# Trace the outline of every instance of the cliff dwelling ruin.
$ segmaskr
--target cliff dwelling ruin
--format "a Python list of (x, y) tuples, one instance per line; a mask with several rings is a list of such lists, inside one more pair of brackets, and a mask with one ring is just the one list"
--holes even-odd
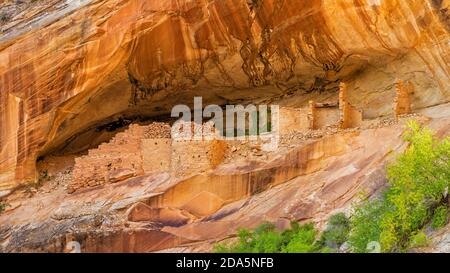
[[(224, 141), (212, 139), (192, 140), (187, 140), (176, 135), (171, 136), (171, 126), (166, 123), (152, 123), (148, 125), (131, 124), (124, 132), (117, 133), (109, 143), (101, 144), (98, 148), (89, 150), (87, 155), (75, 159), (72, 181), (68, 188), (68, 192), (73, 192), (80, 188), (97, 186), (107, 183), (114, 183), (141, 175), (162, 172), (167, 172), (176, 177), (188, 177), (212, 169), (222, 161), (226, 147)], [(207, 134), (215, 134), (205, 125), (200, 128), (204, 133), (205, 139)], [(183, 126), (191, 126), (191, 123), (187, 123)]]
[[(216, 130), (212, 121), (199, 125), (189, 122), (181, 122), (177, 130), (173, 131), (169, 122), (153, 122), (147, 125), (130, 124), (126, 130), (118, 133), (108, 142), (103, 143), (94, 149), (89, 149), (86, 155), (75, 158), (72, 180), (67, 190), (72, 193), (79, 189), (123, 181), (130, 178), (155, 173), (167, 173), (176, 178), (185, 178), (208, 171), (212, 170), (223, 162), (228, 151), (230, 140), (219, 138), (223, 133)], [(338, 101), (325, 103), (310, 101), (307, 107), (300, 108), (290, 107), (280, 107), (278, 113), (278, 132), (280, 136), (295, 132), (305, 132), (309, 130), (318, 130), (332, 126), (336, 126), (341, 129), (357, 128), (363, 124), (363, 112), (357, 109), (348, 101), (346, 84), (340, 83)], [(409, 83), (405, 86), (402, 81), (397, 81), (397, 93), (394, 105), (395, 117), (411, 113), (411, 109), (409, 95), (414, 87)], [(195, 130), (200, 130), (201, 139), (187, 139), (181, 133), (185, 126), (190, 128), (193, 137)], [(247, 129), (249, 125), (249, 114), (244, 112)], [(240, 142), (248, 141), (246, 135)], [(232, 114), (239, 115), (236, 111)]]
[[(330, 214), (349, 211), (353, 202), (359, 201), (361, 191), (371, 198), (382, 192), (389, 180), (386, 167), (394, 157), (408, 148), (404, 137), (405, 126), (412, 120), (435, 131), (439, 138), (450, 133), (450, 0), (120, 0), (0, 0), (0, 252), (61, 252), (70, 240), (80, 242), (82, 252), (211, 251), (212, 244), (235, 237), (237, 228), (253, 229), (264, 222), (272, 223), (281, 230), (289, 227), (291, 222), (312, 222), (322, 231)], [(189, 113), (189, 119), (180, 122), (174, 113)], [(242, 116), (245, 121), (243, 127), (233, 118)], [(254, 116), (248, 115), (251, 107), (257, 107)], [(189, 110), (177, 112), (177, 105)], [(236, 112), (227, 112), (228, 107), (235, 107)], [(195, 107), (198, 97), (203, 106)], [(196, 137), (185, 135), (186, 129)]]

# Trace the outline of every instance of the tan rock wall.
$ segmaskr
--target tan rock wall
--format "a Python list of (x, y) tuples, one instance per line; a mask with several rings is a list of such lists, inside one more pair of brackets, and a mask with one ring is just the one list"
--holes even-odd
[(405, 83), (401, 80), (396, 81), (396, 95), (394, 101), (394, 114), (397, 120), (400, 115), (409, 114), (412, 112), (411, 98), (411, 94), (414, 93), (414, 85), (410, 82)]
[(223, 104), (248, 99), (280, 96), (281, 90), (296, 90), (311, 92), (326, 90), (329, 84), (345, 79), (356, 93), (357, 107), (370, 108), (370, 116), (382, 115), (386, 108), (392, 112), (391, 105), (386, 106), (386, 94), (393, 94), (390, 86), (394, 77), (410, 79), (418, 86), (417, 103), (422, 107), (449, 100), (450, 75), (448, 13), (442, 1), (410, 0), (382, 0), (379, 5), (363, 0), (258, 1), (236, 0), (211, 1), (173, 0), (152, 1), (132, 0), (107, 0), (103, 1), (86, 1), (84, 5), (71, 9), (64, 6), (47, 6), (49, 1), (34, 1), (43, 6), (42, 11), (29, 10), (11, 19), (14, 23), (3, 25), (0, 42), (0, 189), (36, 179), (35, 164), (36, 158), (58, 148), (75, 135), (125, 111), (152, 116), (169, 113), (172, 106), (190, 100), (194, 94), (201, 94), (207, 103)]
[(161, 172), (165, 172), (170, 170), (171, 158), (171, 152), (172, 148), (171, 141), (172, 140), (164, 138), (165, 139), (142, 139), (141, 145), (141, 149), (143, 164), (143, 168), (145, 173)]
[(214, 168), (222, 161), (225, 155), (226, 147), (225, 141), (219, 140), (172, 140), (171, 173), (177, 177), (191, 176)]
[(207, 173), (197, 175), (187, 179), (175, 185), (160, 195), (151, 198), (147, 203), (151, 208), (162, 208), (167, 207), (183, 209), (197, 216), (211, 215), (224, 205), (262, 191), (277, 185), (277, 182), (290, 180), (298, 176), (314, 172), (322, 168), (325, 163), (327, 158), (341, 154), (347, 150), (347, 143), (352, 136), (350, 133), (345, 135), (336, 135), (324, 138), (318, 141), (291, 151), (282, 159), (271, 163), (260, 170), (254, 170), (248, 173), (243, 172), (235, 174)]
[(299, 131), (306, 130), (310, 128), (310, 122), (308, 117), (309, 109), (307, 108), (301, 108), (281, 107), (279, 110), (279, 129), (281, 134), (283, 134), (294, 131)]
[(359, 127), (362, 123), (363, 117), (363, 113), (352, 105), (349, 103), (347, 95), (347, 87), (345, 83), (340, 84), (339, 96), (340, 126), (342, 129)]
[(339, 121), (339, 113), (340, 113), (338, 108), (330, 108), (326, 107), (328, 108), (316, 108), (315, 121), (315, 129), (320, 129), (329, 126), (337, 124)]

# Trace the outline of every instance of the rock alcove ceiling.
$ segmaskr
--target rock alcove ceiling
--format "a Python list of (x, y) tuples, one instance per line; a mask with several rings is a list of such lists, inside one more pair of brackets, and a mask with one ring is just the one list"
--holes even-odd
[(80, 149), (98, 128), (122, 119), (150, 119), (168, 115), (173, 105), (193, 103), (193, 96), (202, 96), (204, 104), (253, 103), (273, 102), (291, 106), (303, 106), (310, 99), (336, 99), (339, 81), (347, 82), (349, 98), (368, 118), (391, 114), (395, 79), (409, 80), (417, 86), (412, 102), (416, 109), (446, 102), (449, 98), (449, 44), (448, 1), (424, 0), (379, 0), (312, 0), (298, 1), (276, 0), (255, 1), (237, 0), (211, 0), (193, 1), (90, 0), (80, 1), (53, 0), (34, 3), (27, 9), (11, 11), (8, 0), (1, 5), (1, 11), (12, 12), (8, 22), (1, 22), (0, 51), (0, 189), (10, 188), (36, 179), (36, 158), (63, 149)]

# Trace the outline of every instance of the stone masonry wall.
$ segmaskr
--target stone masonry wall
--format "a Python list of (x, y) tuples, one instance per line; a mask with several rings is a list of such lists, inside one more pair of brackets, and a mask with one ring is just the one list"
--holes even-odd
[(309, 126), (310, 129), (320, 129), (332, 125), (339, 124), (342, 129), (351, 128), (357, 127), (361, 125), (363, 118), (362, 112), (349, 103), (347, 99), (347, 89), (345, 84), (341, 82), (339, 93), (339, 101), (336, 103), (317, 103), (314, 101), (310, 101), (309, 104), (307, 116), (308, 116)]
[(411, 95), (414, 91), (414, 86), (411, 82), (407, 82), (406, 85), (402, 80), (398, 80), (396, 83), (396, 96), (394, 102), (394, 114), (397, 120), (400, 115), (409, 114), (410, 114), (412, 110), (411, 107), (411, 100), (410, 93)]
[(357, 109), (348, 102), (347, 97), (347, 88), (344, 82), (340, 84), (339, 96), (339, 100), (340, 122), (340, 127), (343, 129), (350, 128), (354, 128), (360, 126), (362, 122), (363, 118), (362, 111), (361, 111)]
[(141, 149), (143, 164), (143, 168), (145, 173), (151, 173), (164, 172), (170, 170), (171, 156), (171, 139), (165, 139), (143, 139), (141, 143)]
[(192, 123), (180, 124), (180, 129), (186, 126), (192, 130), (191, 133), (193, 134), (195, 129), (199, 130), (203, 138), (198, 140), (186, 139), (183, 134), (176, 133), (175, 135), (172, 135), (171, 160), (170, 168), (171, 174), (177, 177), (188, 177), (214, 168), (224, 160), (227, 147), (226, 141), (214, 139), (216, 132), (211, 123), (206, 123), (201, 126), (196, 126)]
[[(91, 187), (101, 185), (107, 183), (113, 183), (121, 181), (134, 176), (142, 175), (153, 170), (158, 171), (163, 167), (159, 164), (151, 164), (148, 158), (153, 153), (148, 151), (152, 148), (145, 144), (159, 142), (164, 143), (164, 137), (170, 136), (170, 126), (159, 123), (154, 123), (147, 126), (141, 126), (134, 124), (130, 125), (126, 131), (118, 133), (107, 143), (103, 143), (96, 149), (89, 150), (87, 155), (75, 159), (75, 164), (72, 176), (72, 181), (68, 187), (68, 192), (73, 192), (81, 188)], [(159, 149), (160, 153), (153, 160), (159, 159), (162, 163), (168, 160), (169, 152), (161, 152), (165, 149)], [(142, 160), (144, 156), (146, 161)], [(164, 155), (168, 156), (165, 159)], [(151, 138), (160, 137), (155, 139)]]
[(310, 122), (308, 117), (309, 109), (307, 108), (301, 109), (303, 108), (280, 107), (279, 112), (279, 129), (281, 134), (288, 133), (292, 131), (299, 131), (306, 130), (310, 128)]
[(172, 152), (171, 173), (177, 177), (188, 177), (214, 168), (222, 161), (225, 156), (226, 146), (226, 142), (222, 140), (172, 140)]
[(338, 108), (330, 107), (324, 107), (320, 108), (316, 107), (316, 112), (314, 118), (315, 128), (313, 129), (319, 129), (323, 128), (327, 126), (333, 125), (339, 122), (339, 110)]
[(314, 130), (324, 128), (324, 127), (338, 123), (339, 119), (339, 110), (336, 103), (331, 104), (329, 103), (316, 103), (314, 100), (309, 101), (309, 105), (308, 109), (309, 109), (307, 116), (308, 116), (309, 127), (307, 128)]
[[(171, 128), (168, 124), (160, 123), (153, 123), (147, 126), (131, 125), (126, 131), (118, 133), (110, 142), (102, 144), (96, 149), (89, 150), (87, 155), (75, 159), (75, 164), (72, 176), (72, 180), (67, 190), (70, 194), (78, 189), (97, 186), (108, 183), (115, 183), (133, 177), (150, 173), (169, 172), (176, 177), (184, 177), (189, 176), (212, 169), (222, 162), (227, 148), (226, 142), (218, 140), (184, 140), (180, 135), (175, 135), (175, 139), (171, 139)], [(209, 123), (199, 127), (204, 134), (215, 134)]]

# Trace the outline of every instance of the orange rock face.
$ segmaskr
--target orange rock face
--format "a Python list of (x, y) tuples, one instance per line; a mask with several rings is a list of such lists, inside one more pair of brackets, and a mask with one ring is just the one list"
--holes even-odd
[(394, 78), (401, 78), (413, 82), (417, 87), (413, 100), (415, 108), (432, 105), (449, 99), (450, 58), (448, 13), (449, 1), (405, 0), (306, 0), (302, 1), (286, 0), (249, 1), (243, 0), (169, 0), (153, 1), (131, 0), (90, 0), (78, 1), (41, 1), (19, 15), (13, 15), (0, 25), (2, 33), (0, 37), (0, 189), (11, 188), (21, 183), (36, 180), (35, 164), (38, 157), (70, 146), (75, 136), (86, 136), (95, 131), (98, 126), (115, 120), (119, 117), (154, 116), (170, 113), (172, 105), (189, 102), (194, 95), (202, 95), (205, 103), (226, 104), (238, 99), (269, 98), (280, 94), (337, 90), (337, 81), (344, 80), (348, 83), (349, 99), (368, 116), (377, 116), (392, 112), (391, 100), (395, 95)]
[[(292, 140), (280, 142), (280, 149), (264, 159), (257, 160), (237, 157), (231, 162), (221, 164), (213, 170), (183, 179), (174, 178), (167, 173), (146, 174), (117, 183), (106, 183), (99, 186), (80, 189), (69, 195), (64, 188), (74, 181), (67, 177), (70, 166), (66, 166), (62, 158), (47, 157), (39, 162), (39, 166), (45, 165), (50, 178), (32, 193), (32, 187), (24, 187), (15, 191), (3, 200), (10, 205), (0, 216), (0, 252), (57, 252), (66, 251), (73, 241), (78, 242), (82, 252), (150, 252), (211, 251), (213, 244), (235, 236), (239, 228), (254, 228), (267, 221), (282, 229), (289, 226), (290, 221), (312, 222), (321, 230), (330, 215), (340, 212), (349, 213), (356, 202), (360, 201), (362, 191), (369, 196), (377, 196), (386, 185), (385, 166), (408, 146), (402, 139), (405, 124), (410, 120), (414, 119), (435, 131), (440, 138), (450, 133), (450, 103), (418, 110), (414, 115), (401, 116), (398, 123), (393, 117), (362, 121), (363, 125), (357, 129), (337, 131), (325, 130), (322, 136), (311, 136), (299, 142)], [(134, 124), (129, 132), (137, 132)]]

